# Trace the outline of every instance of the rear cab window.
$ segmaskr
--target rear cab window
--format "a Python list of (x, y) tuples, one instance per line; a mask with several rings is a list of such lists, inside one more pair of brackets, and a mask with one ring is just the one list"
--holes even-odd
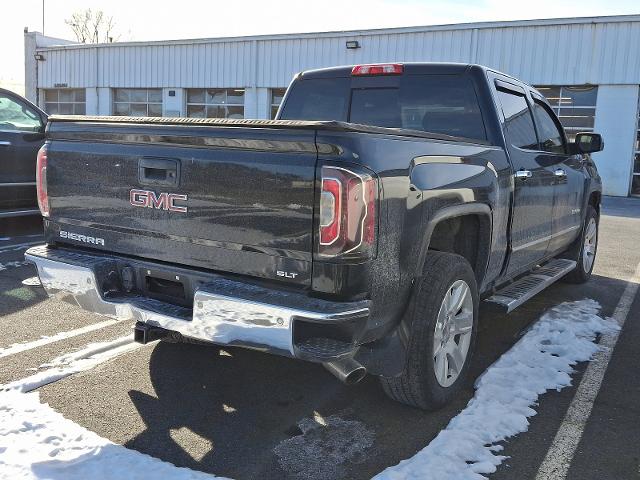
[(369, 77), (355, 80), (350, 77), (304, 79), (294, 82), (281, 112), (280, 120), (335, 120), (382, 127), (408, 129), (466, 138), (479, 141), (486, 141), (487, 135), (481, 111), (472, 80), (465, 74), (430, 74), (410, 75), (405, 74), (395, 77)]

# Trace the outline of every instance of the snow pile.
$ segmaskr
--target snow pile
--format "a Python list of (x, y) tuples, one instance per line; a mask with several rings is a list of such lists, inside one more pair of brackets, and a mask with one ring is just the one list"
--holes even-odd
[(594, 342), (597, 334), (618, 329), (617, 324), (599, 317), (600, 304), (592, 300), (584, 300), (559, 305), (543, 315), (532, 327), (523, 338), (490, 367), (477, 381), (475, 396), (469, 403), (430, 444), (413, 457), (385, 470), (376, 476), (378, 480), (387, 479), (391, 480), (424, 478), (466, 480), (486, 479), (483, 475), (493, 473), (505, 457), (496, 453), (503, 449), (498, 443), (528, 429), (528, 418), (537, 413), (533, 408), (539, 396), (548, 390), (555, 389), (559, 390), (571, 384), (572, 365), (589, 359), (599, 348)]
[(91, 344), (79, 351), (59, 357), (47, 364), (41, 365), (45, 370), (25, 378), (0, 386), (0, 391), (16, 390), (20, 392), (28, 392), (47, 384), (60, 380), (76, 373), (88, 370), (111, 359), (141, 347), (142, 345), (134, 342), (132, 336), (128, 335), (111, 341)]
[(174, 480), (209, 480), (216, 477), (173, 465), (113, 443), (66, 419), (47, 405), (40, 404), (38, 393), (23, 394), (16, 391), (0, 392), (0, 479), (95, 480), (119, 479), (138, 480), (170, 478)]

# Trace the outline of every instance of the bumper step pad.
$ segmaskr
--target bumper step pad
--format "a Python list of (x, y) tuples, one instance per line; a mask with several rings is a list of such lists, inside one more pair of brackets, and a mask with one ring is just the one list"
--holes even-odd
[(332, 360), (347, 355), (352, 355), (356, 347), (356, 346), (350, 343), (328, 338), (310, 338), (300, 343), (296, 344), (297, 356), (301, 358), (311, 358), (319, 360)]

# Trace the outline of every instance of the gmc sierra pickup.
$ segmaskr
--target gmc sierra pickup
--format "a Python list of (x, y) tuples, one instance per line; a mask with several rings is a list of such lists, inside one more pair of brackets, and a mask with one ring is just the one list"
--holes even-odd
[(479, 65), (409, 63), (330, 68), (304, 72), (293, 78), (276, 120), (191, 119), (53, 116), (49, 121), (46, 143), (37, 159), (38, 200), (44, 218), (46, 245), (31, 248), (25, 256), (36, 265), (42, 284), (50, 295), (61, 294), (89, 311), (135, 321), (134, 338), (143, 343), (158, 339), (193, 341), (250, 348), (323, 364), (344, 383), (358, 382), (367, 372), (379, 377), (386, 393), (397, 401), (427, 409), (440, 407), (459, 391), (468, 372), (476, 334), (480, 300), (507, 313), (558, 279), (579, 283), (589, 280), (596, 252), (602, 181), (589, 154), (604, 148), (600, 134), (580, 133), (570, 142), (547, 101), (533, 88), (509, 76)]

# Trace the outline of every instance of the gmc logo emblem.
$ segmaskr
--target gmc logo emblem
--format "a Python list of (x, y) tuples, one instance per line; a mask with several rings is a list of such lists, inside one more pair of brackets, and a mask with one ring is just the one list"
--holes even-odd
[(188, 209), (186, 206), (180, 206), (175, 204), (176, 201), (187, 201), (187, 195), (164, 193), (157, 194), (153, 191), (133, 189), (130, 192), (130, 205), (137, 207), (143, 207), (163, 210), (168, 211), (186, 213)]

